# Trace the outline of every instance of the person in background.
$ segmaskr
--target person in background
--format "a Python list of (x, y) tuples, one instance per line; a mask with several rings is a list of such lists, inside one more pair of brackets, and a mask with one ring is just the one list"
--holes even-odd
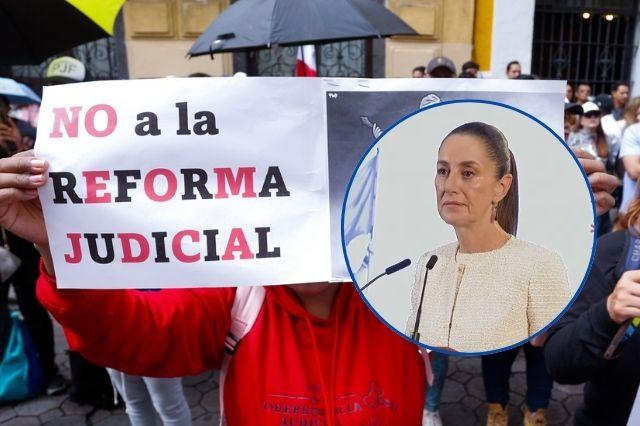
[(573, 102), (574, 94), (574, 89), (571, 83), (569, 82), (567, 82), (566, 86), (565, 99), (565, 103), (569, 103)]
[(445, 385), (449, 364), (449, 355), (437, 352), (431, 352), (431, 366), (434, 378), (433, 382), (427, 389), (423, 417), (422, 426), (441, 426), (443, 425), (439, 410), (443, 390)]
[(520, 63), (516, 60), (509, 62), (506, 67), (506, 75), (508, 79), (515, 79), (519, 77), (521, 73), (521, 67)]
[(181, 378), (155, 378), (131, 375), (109, 368), (108, 372), (112, 382), (126, 404), (126, 411), (132, 426), (155, 426), (156, 410), (164, 426), (191, 426), (191, 412), (184, 395)]
[(24, 141), (22, 135), (15, 119), (9, 116), (11, 109), (9, 101), (5, 96), (0, 95), (0, 157), (8, 157), (17, 152), (22, 151), (23, 141)]
[(578, 131), (579, 116), (583, 115), (583, 110), (582, 106), (575, 103), (569, 102), (565, 102), (564, 123), (564, 139), (566, 143), (569, 136), (572, 132)]
[(427, 75), (431, 78), (454, 78), (456, 75), (456, 70), (455, 65), (451, 59), (447, 57), (442, 56), (438, 56), (430, 60), (426, 68)]
[[(4, 96), (0, 95), (0, 131), (5, 132), (10, 129), (14, 133), (16, 128), (20, 136), (15, 142), (8, 142), (6, 140), (2, 142), (3, 144), (2, 148), (11, 153), (13, 153), (33, 148), (36, 136), (36, 128), (29, 123), (12, 115), (12, 109), (9, 100)], [(7, 142), (10, 146), (7, 146)]]
[(508, 414), (507, 407), (510, 397), (509, 379), (510, 379), (512, 366), (521, 348), (524, 350), (526, 363), (526, 380), (527, 384), (525, 402), (523, 406), (524, 426), (547, 426), (547, 408), (550, 402), (553, 380), (545, 367), (543, 350), (541, 346), (544, 337), (539, 336), (520, 347), (489, 355), (482, 356), (482, 374), (488, 406), (486, 424), (488, 426), (508, 426)]
[(629, 85), (624, 82), (617, 82), (612, 85), (611, 95), (613, 102), (613, 109), (611, 113), (616, 121), (622, 119), (625, 107), (629, 99)]
[[(56, 395), (62, 393), (68, 387), (68, 383), (60, 374), (55, 361), (55, 353), (53, 325), (47, 311), (37, 300), (35, 288), (39, 272), (38, 268), (40, 257), (32, 244), (7, 231), (0, 239), (0, 244), (7, 244), (13, 254), (20, 258), (21, 265), (10, 280), (0, 285), (0, 309), (6, 309), (9, 302), (8, 298), (10, 285), (14, 287), (19, 309), (22, 314), (36, 349), (43, 370), (44, 386), (47, 395)], [(9, 116), (10, 106), (8, 99), (0, 95), (0, 157), (8, 157), (27, 148), (28, 138), (20, 132), (18, 120)], [(28, 122), (24, 125), (31, 127)], [(7, 240), (3, 240), (5, 235)]]
[(630, 99), (627, 103), (620, 121), (624, 124), (621, 125), (623, 131), (627, 127), (640, 121), (640, 97), (635, 97)]
[(620, 213), (626, 212), (630, 204), (637, 196), (637, 182), (640, 175), (640, 121), (638, 114), (639, 108), (635, 109), (635, 118), (633, 117), (634, 113), (633, 108), (635, 105), (635, 98), (629, 104), (624, 115), (625, 123), (629, 122), (635, 119), (636, 122), (625, 127), (622, 133), (622, 138), (619, 156), (622, 161), (625, 173), (623, 178), (622, 199), (620, 206)]
[(466, 61), (462, 66), (462, 71), (460, 75), (458, 76), (461, 78), (478, 78), (479, 66), (476, 62), (470, 61)]
[(609, 94), (604, 93), (598, 95), (594, 97), (592, 102), (596, 104), (599, 108), (602, 117), (611, 113), (614, 107), (612, 96)]
[[(582, 104), (583, 112), (579, 122), (577, 130), (570, 133), (567, 141), (567, 145), (572, 148), (580, 149), (590, 154), (595, 158), (603, 162), (608, 173), (616, 175), (616, 164), (620, 147), (620, 139), (607, 136), (602, 127), (600, 120), (600, 111), (598, 106), (594, 103), (590, 101)], [(598, 219), (598, 226), (596, 231), (596, 235), (603, 235), (611, 230), (612, 222), (608, 213)]]
[[(631, 125), (637, 123), (640, 117), (640, 97), (635, 97), (628, 101), (619, 119), (615, 118), (613, 112), (602, 117), (601, 122), (604, 133), (611, 138), (615, 138), (621, 141), (624, 130)], [(618, 161), (616, 173), (619, 178), (623, 178), (625, 171), (624, 166), (621, 161)]]
[(188, 77), (193, 78), (211, 77), (213, 77), (212, 76), (206, 73), (200, 72), (195, 72), (190, 74), (189, 73)]
[(424, 78), (425, 76), (426, 68), (423, 66), (416, 66), (412, 71), (412, 78)]
[(583, 110), (578, 126), (576, 131), (571, 132), (566, 143), (571, 147), (581, 149), (591, 154), (604, 163), (608, 171), (614, 171), (619, 148), (620, 141), (616, 139), (607, 137), (603, 130), (600, 119), (601, 112), (598, 106), (594, 103), (589, 101), (581, 105)]
[(591, 87), (588, 83), (582, 82), (577, 85), (575, 95), (575, 102), (581, 105), (590, 100), (591, 92)]

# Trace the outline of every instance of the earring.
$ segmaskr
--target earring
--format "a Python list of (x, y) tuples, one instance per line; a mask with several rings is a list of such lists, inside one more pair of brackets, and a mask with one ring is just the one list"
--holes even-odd
[(492, 201), (492, 204), (491, 223), (494, 223), (497, 219), (497, 203), (496, 203)]

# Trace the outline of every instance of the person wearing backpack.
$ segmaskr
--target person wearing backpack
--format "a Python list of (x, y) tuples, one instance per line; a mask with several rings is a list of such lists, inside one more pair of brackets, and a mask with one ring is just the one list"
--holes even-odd
[[(637, 424), (629, 419), (640, 382), (640, 364), (637, 357), (640, 352), (640, 335), (634, 325), (627, 325), (626, 321), (640, 316), (640, 257), (637, 252), (640, 247), (640, 199), (636, 198), (619, 221), (622, 229), (599, 238), (595, 258), (582, 292), (577, 300), (551, 331), (545, 346), (545, 358), (548, 369), (554, 380), (564, 384), (578, 384), (585, 383), (583, 404), (576, 410), (574, 425), (618, 425)], [(619, 330), (626, 332), (620, 343), (616, 345), (614, 339)]]
[[(0, 162), (0, 223), (22, 237), (35, 243), (43, 257), (37, 291), (40, 301), (64, 327), (69, 346), (95, 363), (136, 375), (159, 377), (178, 377), (221, 368), (224, 382), (221, 386), (223, 416), (229, 425), (246, 424), (274, 425), (293, 424), (325, 424), (329, 425), (390, 424), (417, 425), (421, 423), (428, 363), (413, 344), (391, 331), (370, 311), (351, 284), (315, 283), (283, 286), (165, 290), (156, 293), (131, 290), (58, 290), (36, 188), (45, 182), (46, 162), (27, 156), (16, 156)], [(249, 326), (238, 332), (239, 319), (249, 318)]]

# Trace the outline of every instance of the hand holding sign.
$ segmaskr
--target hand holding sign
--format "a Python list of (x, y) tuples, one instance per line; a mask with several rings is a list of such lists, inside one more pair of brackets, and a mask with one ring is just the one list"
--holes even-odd
[(48, 168), (45, 161), (33, 157), (32, 151), (28, 151), (0, 160), (0, 226), (21, 237), (38, 245), (47, 245), (48, 241), (41, 208), (36, 189), (44, 185), (46, 181), (44, 174)]
[(321, 96), (298, 96), (304, 92), (319, 93), (320, 82), (274, 81), (268, 91), (263, 81), (209, 80), (205, 91), (198, 80), (162, 80), (99, 82), (88, 84), (48, 87), (43, 96), (36, 153), (49, 163), (46, 183), (39, 192), (59, 288), (145, 288), (281, 284), (330, 280), (330, 268), (327, 158), (324, 140)]

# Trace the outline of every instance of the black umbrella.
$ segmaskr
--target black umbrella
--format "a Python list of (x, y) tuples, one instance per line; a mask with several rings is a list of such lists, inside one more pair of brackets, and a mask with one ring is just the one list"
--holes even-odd
[(96, 0), (90, 1), (68, 0), (0, 0), (0, 40), (0, 65), (38, 64), (52, 55), (90, 41), (110, 36), (113, 31), (113, 22), (124, 0)]
[(262, 48), (277, 44), (282, 46), (344, 41), (358, 39), (386, 37), (393, 35), (417, 35), (415, 31), (394, 14), (382, 5), (371, 0), (239, 0), (224, 11), (220, 15), (195, 42), (187, 54), (191, 56)]

